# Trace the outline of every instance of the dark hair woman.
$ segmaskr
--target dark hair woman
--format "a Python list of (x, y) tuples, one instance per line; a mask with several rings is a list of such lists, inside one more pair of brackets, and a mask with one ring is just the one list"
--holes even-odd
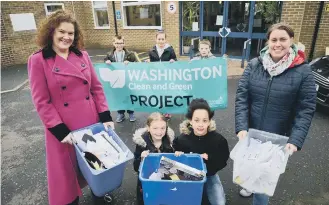
[[(308, 132), (316, 107), (316, 92), (314, 79), (310, 67), (305, 61), (305, 56), (303, 52), (297, 49), (297, 46), (293, 44), (294, 35), (294, 31), (289, 25), (282, 23), (272, 25), (269, 29), (267, 36), (268, 42), (267, 46), (261, 50), (259, 57), (251, 60), (244, 72), (239, 82), (236, 94), (235, 112), (236, 132), (240, 139), (245, 137), (249, 128), (252, 128), (281, 135), (289, 136), (289, 139), (286, 148), (293, 152), (301, 149)], [(254, 205), (267, 205), (269, 200), (268, 196), (260, 194), (254, 194)], [(243, 196), (249, 196), (253, 193), (243, 189), (240, 193)]]

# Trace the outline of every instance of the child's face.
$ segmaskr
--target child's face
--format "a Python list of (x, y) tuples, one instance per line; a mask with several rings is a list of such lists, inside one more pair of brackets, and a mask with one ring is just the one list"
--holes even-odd
[(118, 40), (120, 39), (115, 39), (114, 43), (113, 41), (114, 48), (115, 46), (116, 51), (122, 51), (124, 47), (125, 43), (124, 45), (124, 40), (122, 39)]
[(200, 55), (204, 57), (204, 56), (208, 56), (210, 51), (210, 49), (209, 45), (204, 44), (200, 44), (199, 49)]
[(167, 125), (165, 121), (161, 120), (158, 120), (151, 122), (150, 126), (147, 127), (153, 139), (157, 140), (161, 140), (166, 133), (166, 127)]
[(198, 136), (203, 136), (207, 134), (208, 130), (208, 128), (210, 124), (209, 114), (208, 114), (207, 110), (203, 109), (198, 109), (194, 111), (192, 118), (190, 122), (190, 125), (191, 123), (195, 135)]
[(164, 47), (165, 43), (166, 43), (166, 39), (165, 34), (161, 33), (159, 34), (158, 34), (156, 38), (156, 42), (159, 47)]

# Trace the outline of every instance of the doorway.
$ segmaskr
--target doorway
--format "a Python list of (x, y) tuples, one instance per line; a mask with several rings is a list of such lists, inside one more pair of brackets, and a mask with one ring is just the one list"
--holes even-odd
[(257, 56), (260, 50), (264, 47), (266, 40), (266, 32), (270, 25), (280, 21), (282, 2), (262, 2), (248, 1), (244, 2), (234, 1), (184, 1), (180, 3), (180, 25), (181, 55), (187, 55), (188, 48), (191, 44), (196, 45), (195, 40), (202, 39), (208, 39), (211, 44), (211, 52), (217, 56), (227, 55), (231, 58), (243, 58), (248, 59)]

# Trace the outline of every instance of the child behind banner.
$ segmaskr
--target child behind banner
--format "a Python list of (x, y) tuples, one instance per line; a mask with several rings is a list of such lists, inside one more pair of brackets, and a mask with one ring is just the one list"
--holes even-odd
[[(113, 38), (113, 44), (114, 48), (109, 52), (108, 52), (106, 57), (104, 60), (105, 63), (110, 64), (113, 62), (122, 62), (126, 64), (126, 65), (130, 62), (137, 62), (137, 59), (134, 52), (132, 52), (128, 51), (125, 47), (124, 37), (119, 35), (118, 35)], [(119, 123), (125, 120), (125, 110), (119, 110), (118, 113), (116, 121), (117, 122)], [(134, 122), (136, 119), (134, 115), (134, 111), (130, 110), (127, 110), (128, 115), (129, 113), (129, 118), (130, 122)]]
[[(150, 153), (173, 153), (174, 151), (172, 145), (174, 138), (174, 131), (170, 128), (169, 128), (166, 120), (164, 116), (157, 112), (151, 114), (148, 118), (146, 123), (146, 127), (136, 130), (133, 136), (133, 140), (136, 144), (136, 148), (134, 154), (134, 169), (138, 174), (140, 164), (143, 159)], [(137, 187), (137, 201), (139, 205), (143, 205), (143, 195), (141, 182), (138, 178)]]
[[(211, 120), (214, 114), (211, 110), (206, 100), (202, 99), (195, 99), (190, 103), (186, 117), (188, 119), (180, 124), (180, 130), (181, 134), (179, 137), (175, 138), (173, 146), (176, 151), (174, 155), (178, 156), (184, 153), (198, 153), (203, 158), (207, 168), (207, 180), (204, 187), (205, 194), (211, 204), (221, 205), (225, 205), (225, 195), (223, 187), (217, 172), (225, 167), (226, 167), (229, 156), (229, 149), (227, 141), (223, 136), (216, 131), (216, 125), (214, 120)], [(205, 196), (202, 201), (206, 201)]]
[[(156, 34), (156, 44), (149, 52), (149, 60), (146, 62), (155, 62), (168, 61), (172, 63), (175, 61), (177, 61), (177, 58), (175, 52), (173, 48), (170, 44), (167, 43), (166, 38), (166, 34), (163, 30), (159, 30)], [(171, 117), (171, 115), (167, 113), (163, 115), (168, 119), (172, 118)]]
[(200, 40), (199, 45), (199, 52), (190, 60), (196, 60), (207, 59), (211, 59), (216, 58), (211, 52), (211, 44), (209, 40), (205, 39), (204, 40)]

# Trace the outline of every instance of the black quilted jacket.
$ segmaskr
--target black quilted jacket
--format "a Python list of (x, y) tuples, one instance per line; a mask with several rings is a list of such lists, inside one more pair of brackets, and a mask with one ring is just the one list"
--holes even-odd
[(160, 58), (156, 48), (156, 46), (154, 46), (149, 52), (150, 63), (151, 62), (166, 61), (170, 61), (172, 59), (176, 61), (177, 61), (177, 58), (174, 50), (172, 46), (168, 47), (169, 48), (164, 49), (164, 51), (161, 57), (162, 58)]
[(288, 69), (281, 74), (272, 78), (270, 76), (263, 66), (261, 58), (256, 58), (251, 60), (244, 72), (239, 82), (236, 95), (235, 112), (235, 125), (236, 133), (242, 130), (246, 130), (252, 128), (282, 135), (289, 136), (288, 142), (297, 146), (300, 151), (302, 147), (305, 139), (307, 135), (316, 106), (316, 95), (315, 82), (309, 65), (304, 63)]

